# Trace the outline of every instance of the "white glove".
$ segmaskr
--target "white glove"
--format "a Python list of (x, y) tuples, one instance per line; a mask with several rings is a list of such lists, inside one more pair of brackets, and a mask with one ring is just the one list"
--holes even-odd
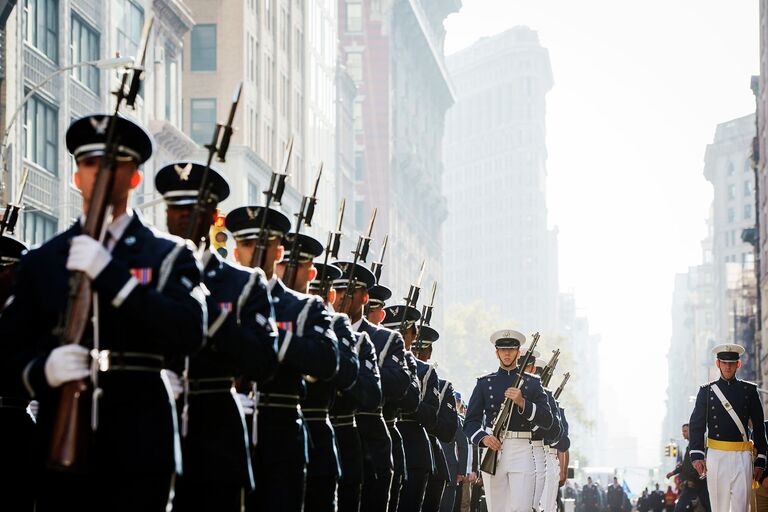
[(168, 369), (163, 370), (166, 376), (172, 392), (173, 393), (174, 399), (178, 400), (183, 391), (183, 386), (179, 376), (173, 371)]
[(255, 401), (244, 394), (238, 393), (238, 399), (245, 415), (253, 415), (255, 408)]
[(111, 255), (103, 245), (98, 241), (86, 235), (79, 235), (72, 239), (66, 266), (68, 270), (84, 272), (89, 278), (94, 279), (102, 272), (112, 259)]
[(36, 422), (39, 408), (39, 402), (35, 400), (33, 400), (29, 402), (29, 403), (26, 410), (27, 414), (31, 417), (34, 422)]
[(47, 381), (50, 386), (56, 388), (67, 382), (87, 378), (90, 374), (90, 353), (88, 349), (78, 344), (66, 344), (52, 350), (47, 359), (44, 366), (44, 373)]

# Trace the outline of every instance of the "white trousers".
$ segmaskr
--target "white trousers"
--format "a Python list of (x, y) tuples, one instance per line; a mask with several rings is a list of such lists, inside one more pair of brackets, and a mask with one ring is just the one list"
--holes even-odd
[(557, 492), (559, 487), (560, 471), (560, 464), (557, 450), (552, 448), (545, 448), (546, 458), (546, 466), (544, 490), (541, 499), (542, 512), (557, 512)]
[(486, 501), (489, 512), (531, 512), (535, 487), (535, 470), (533, 453), (530, 441), (526, 439), (504, 439), (501, 451), (498, 456), (497, 470), (495, 476), (483, 472), (483, 481), (488, 484), (485, 488)]
[(546, 468), (547, 464), (545, 451), (547, 450), (543, 445), (539, 446), (534, 444), (532, 448), (534, 460), (535, 472), (535, 486), (532, 506), (534, 510), (540, 510), (540, 502), (543, 507), (542, 498), (544, 490), (546, 474)]
[(712, 512), (746, 512), (748, 508), (752, 479), (753, 468), (752, 463), (752, 453), (748, 451), (726, 451), (709, 448), (706, 458), (707, 474), (707, 485), (711, 504)]

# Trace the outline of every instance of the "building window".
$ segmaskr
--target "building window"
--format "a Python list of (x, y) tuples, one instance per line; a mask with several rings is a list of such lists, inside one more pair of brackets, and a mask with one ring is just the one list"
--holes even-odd
[(355, 82), (359, 82), (363, 80), (362, 54), (358, 52), (351, 52), (347, 54), (347, 60), (346, 65), (347, 71), (350, 76)]
[(195, 25), (192, 30), (191, 41), (191, 71), (215, 71), (217, 64), (217, 43), (216, 39), (217, 35), (216, 24), (204, 24), (202, 25)]
[(197, 143), (202, 145), (210, 142), (216, 122), (216, 98), (206, 98), (202, 99), (191, 99), (191, 138)]
[(751, 196), (753, 193), (753, 182), (750, 180), (744, 182), (744, 196)]
[(28, 245), (33, 246), (42, 244), (54, 236), (57, 231), (57, 219), (39, 212), (32, 212), (26, 211), (23, 214), (24, 230), (23, 236), (24, 240)]
[(357, 2), (353, 3), (348, 1), (346, 5), (346, 30), (349, 32), (362, 32), (362, 4)]
[(249, 33), (248, 38), (249, 42), (247, 50), (247, 56), (248, 78), (251, 83), (255, 83), (255, 70), (256, 66), (255, 61), (255, 53), (256, 45), (254, 36)]
[(751, 219), (752, 217), (752, 205), (750, 204), (745, 204), (744, 207), (744, 219)]
[(280, 16), (280, 25), (281, 35), (280, 40), (283, 51), (287, 51), (289, 42), (290, 35), (289, 18), (287, 13), (285, 9), (281, 9)]
[(272, 16), (272, 0), (264, 0), (265, 5), (264, 14), (266, 22), (266, 26), (267, 30), (271, 32), (273, 23)]
[[(94, 61), (99, 59), (99, 34), (79, 17), (73, 14), (71, 29), (71, 50), (70, 59), (73, 64), (90, 61)], [(72, 69), (72, 76), (92, 91), (97, 94), (99, 93), (99, 78), (98, 69), (94, 66), (83, 66)]]
[(289, 105), (290, 95), (289, 91), (288, 80), (286, 76), (281, 73), (281, 114), (287, 117)]
[(356, 132), (363, 132), (363, 110), (361, 101), (355, 101), (353, 104), (353, 110), (354, 128)]
[(747, 158), (749, 159), (745, 160), (744, 167), (744, 172), (747, 173), (751, 172), (753, 170), (752, 167), (752, 160), (751, 158)]
[(295, 28), (295, 62), (296, 68), (300, 70), (303, 69), (304, 53), (304, 38), (303, 34), (299, 28)]
[(731, 223), (735, 221), (735, 212), (734, 208), (729, 208), (728, 211), (728, 222)]
[(364, 181), (364, 157), (362, 152), (356, 152), (354, 157), (355, 171), (355, 180), (359, 182)]
[(50, 59), (54, 62), (58, 62), (58, 0), (24, 0), (23, 23), (23, 37), (26, 42), (39, 50)]
[(355, 200), (355, 229), (359, 231), (365, 229), (366, 218), (365, 217), (365, 204), (364, 200)]
[(729, 186), (728, 184), (728, 199), (730, 200), (735, 199), (736, 196), (735, 189), (736, 191), (735, 186), (734, 184), (730, 184)]
[(734, 167), (732, 163), (730, 162), (729, 161), (727, 168), (727, 174), (728, 176), (732, 176), (734, 173)]
[(56, 175), (58, 166), (58, 124), (57, 109), (33, 95), (24, 105), (24, 123), (23, 154), (25, 158)]
[(273, 62), (271, 57), (267, 55), (265, 58), (265, 95), (268, 102), (272, 104), (273, 94)]
[(176, 125), (177, 97), (176, 87), (177, 81), (177, 66), (171, 48), (165, 46), (164, 56), (165, 60), (164, 65), (164, 86), (165, 120)]
[(117, 48), (121, 56), (133, 56), (138, 58), (137, 54), (141, 39), (144, 21), (144, 12), (141, 6), (132, 0), (115, 0), (115, 9), (117, 33)]

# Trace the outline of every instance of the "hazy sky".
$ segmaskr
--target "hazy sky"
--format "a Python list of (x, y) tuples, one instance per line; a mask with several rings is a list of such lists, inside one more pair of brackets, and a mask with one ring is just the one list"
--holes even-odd
[(550, 224), (559, 227), (560, 289), (575, 291), (581, 312), (589, 318), (593, 331), (602, 334), (601, 366), (603, 418), (611, 435), (631, 435), (639, 437), (642, 464), (658, 463), (660, 427), (664, 412), (667, 371), (666, 355), (671, 333), (671, 303), (674, 275), (699, 262), (712, 188), (702, 175), (705, 146), (712, 142), (716, 124), (753, 112), (755, 101), (749, 88), (750, 76), (759, 72), (758, 0), (649, 0), (642, 2), (616, 0), (463, 0), (463, 9), (447, 20), (446, 54), (470, 45), (482, 36), (492, 35), (516, 25), (526, 25), (538, 31), (541, 42), (549, 51), (556, 85), (547, 97), (548, 203)]

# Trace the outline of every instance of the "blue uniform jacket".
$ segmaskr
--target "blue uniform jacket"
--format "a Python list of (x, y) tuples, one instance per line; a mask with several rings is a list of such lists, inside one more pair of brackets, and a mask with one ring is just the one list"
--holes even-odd
[[(147, 353), (162, 356), (167, 363), (173, 358), (189, 354), (203, 346), (206, 318), (203, 295), (200, 290), (201, 270), (190, 245), (179, 239), (145, 226), (135, 212), (130, 223), (112, 250), (112, 260), (92, 282), (92, 289), (98, 293), (100, 349), (115, 352)], [(38, 426), (44, 445), (50, 440), (58, 401), (58, 389), (50, 388), (44, 374), (45, 361), (53, 348), (60, 346), (56, 329), (67, 308), (69, 272), (66, 267), (71, 239), (83, 232), (78, 221), (69, 229), (26, 255), (21, 262), (14, 298), (0, 316), (0, 373), (8, 377), (16, 395), (22, 397), (27, 389), (39, 402)], [(168, 473), (177, 467), (175, 412), (174, 404), (158, 372), (109, 371), (99, 373), (99, 383), (104, 392), (99, 404), (99, 429), (93, 436), (91, 470), (118, 467), (123, 471), (151, 471)], [(92, 331), (89, 327), (82, 344), (92, 348)], [(47, 454), (49, 446), (41, 446), (40, 454)], [(157, 288), (160, 280), (166, 282), (161, 292)]]
[(754, 466), (765, 468), (768, 451), (764, 422), (762, 404), (755, 384), (735, 378), (728, 381), (722, 378), (700, 387), (694, 409), (689, 420), (690, 442), (690, 452), (692, 461), (703, 460), (705, 456), (705, 435), (717, 441), (742, 442), (743, 438), (738, 427), (712, 389), (714, 385), (718, 386), (733, 409), (741, 420), (744, 428), (748, 430), (751, 419), (753, 427), (752, 438), (757, 454)]
[(404, 344), (402, 336), (395, 331), (371, 324), (367, 319), (363, 318), (358, 330), (367, 333), (376, 349), (378, 366), (380, 371), (382, 392), (384, 401), (391, 400), (398, 400), (404, 396), (412, 382), (412, 377), (405, 366), (404, 361)]
[(559, 408), (559, 412), (561, 423), (561, 433), (557, 441), (550, 443), (551, 447), (556, 449), (561, 452), (565, 452), (569, 450), (571, 443), (569, 435), (569, 427), (565, 413), (564, 408)]
[(446, 481), (450, 482), (449, 470), (445, 455), (440, 442), (447, 442), (454, 438), (457, 425), (457, 414), (455, 404), (454, 390), (451, 383), (442, 379), (438, 379), (439, 395), (440, 399), (437, 420), (434, 429), (428, 430), (428, 432), (435, 458), (435, 470), (438, 477)]
[[(252, 380), (260, 380), (271, 376), (277, 369), (277, 333), (272, 306), (263, 271), (251, 269), (223, 260), (216, 252), (209, 252), (210, 256), (203, 275), (204, 283), (209, 293), (206, 298), (209, 324), (208, 342), (204, 348), (191, 357), (189, 368), (190, 389), (187, 434), (182, 441), (185, 476), (220, 482), (237, 482), (248, 489), (254, 486), (248, 443), (248, 430), (236, 397), (228, 391), (210, 392), (212, 383), (223, 389), (238, 376), (245, 374)], [(180, 362), (174, 368), (180, 375), (183, 368)]]
[[(438, 377), (432, 366), (417, 359), (409, 351), (406, 356), (415, 363), (415, 372), (418, 380), (420, 392), (417, 388), (417, 407), (415, 411), (403, 414), (401, 420), (397, 424), (403, 438), (406, 462), (406, 467), (413, 469), (425, 469), (430, 472), (434, 471), (434, 455), (425, 429), (433, 429), (437, 422), (438, 408)], [(419, 392), (424, 395), (419, 401)]]
[[(518, 373), (517, 369), (507, 370), (500, 368), (496, 372), (479, 377), (468, 404), (464, 427), (464, 431), (473, 444), (478, 445), (483, 437), (489, 434), (484, 430), (491, 427), (496, 416), (501, 409), (504, 401), (504, 392), (515, 383)], [(548, 404), (548, 400), (538, 377), (524, 374), (522, 384), (523, 395), (525, 400), (525, 408), (522, 412), (515, 406), (512, 411), (509, 427), (509, 431), (531, 431), (533, 425), (547, 429), (551, 427), (553, 420), (553, 416)]]
[(553, 414), (553, 421), (551, 427), (548, 429), (543, 429), (534, 425), (533, 427), (532, 440), (544, 440), (548, 446), (559, 439), (561, 432), (561, 420), (559, 411), (559, 407), (556, 402), (551, 391), (545, 388), (544, 391), (547, 396), (549, 407)]

